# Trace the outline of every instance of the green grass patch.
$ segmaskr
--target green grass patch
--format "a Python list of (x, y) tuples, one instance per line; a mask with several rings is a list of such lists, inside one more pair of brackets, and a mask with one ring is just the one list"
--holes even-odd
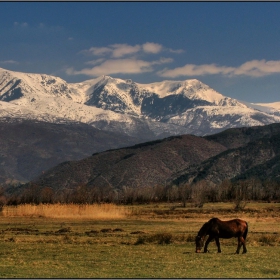
[[(150, 205), (132, 206), (138, 215), (131, 215), (123, 219), (108, 219), (104, 220), (92, 219), (74, 218), (18, 217), (0, 217), (0, 278), (7, 278), (280, 278), (280, 272), (278, 263), (280, 258), (280, 214), (278, 210), (270, 210), (273, 205), (254, 205), (254, 211), (250, 208), (241, 212), (231, 212), (229, 205), (206, 205), (209, 209), (177, 208), (169, 204), (162, 205)], [(220, 239), (222, 252), (219, 255), (214, 241), (209, 244), (209, 253), (195, 254), (195, 248), (194, 239), (202, 224), (214, 216), (218, 217), (224, 220), (238, 217), (249, 221), (249, 231), (247, 241), (248, 253), (236, 255), (237, 239)], [(156, 210), (161, 210), (164, 214), (155, 215)]]
[(135, 246), (129, 245), (99, 244), (89, 244), (48, 243), (30, 244), (26, 243), (16, 244), (7, 242), (1, 244), (2, 250), (0, 268), (2, 278), (119, 278), (279, 278), (280, 274), (278, 262), (280, 255), (280, 250), (276, 247), (252, 247), (247, 254), (235, 255), (232, 247), (226, 246), (221, 254), (216, 253), (216, 250), (210, 250), (210, 253), (202, 253), (198, 254), (194, 253), (194, 247), (190, 244), (178, 245), (172, 244), (161, 246), (163, 245), (152, 244)]

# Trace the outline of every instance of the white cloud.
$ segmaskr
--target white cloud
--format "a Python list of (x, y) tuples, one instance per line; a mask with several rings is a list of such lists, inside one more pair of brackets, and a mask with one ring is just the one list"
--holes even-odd
[(158, 75), (164, 77), (171, 77), (173, 78), (181, 76), (197, 76), (213, 74), (227, 74), (235, 68), (227, 67), (220, 67), (214, 64), (197, 65), (191, 64), (187, 64), (184, 66), (169, 70), (170, 69), (165, 69), (158, 72)]
[[(133, 58), (128, 58), (126, 59), (111, 59), (104, 61), (100, 64), (92, 68), (85, 68), (81, 70), (77, 71), (72, 68), (68, 68), (66, 72), (69, 75), (77, 75), (82, 74), (94, 77), (103, 75), (118, 74), (136, 74), (148, 72), (153, 72), (153, 65), (160, 65), (160, 64), (172, 62), (173, 60), (169, 58), (161, 58), (158, 60), (152, 61), (150, 62)], [(86, 62), (89, 64), (96, 64), (102, 62), (99, 60), (94, 60), (96, 61)]]
[(163, 57), (159, 59), (160, 60), (153, 61), (150, 63), (154, 65), (159, 64), (157, 65), (162, 64), (169, 63), (173, 62), (173, 59), (171, 58), (165, 58)]
[(265, 76), (271, 74), (280, 73), (280, 61), (253, 60), (244, 63), (238, 67), (218, 66), (215, 64), (207, 64), (203, 65), (187, 64), (185, 66), (172, 69), (165, 69), (158, 72), (158, 75), (162, 77), (169, 77), (173, 78), (181, 76), (197, 76), (219, 74), (226, 75), (231, 77), (240, 75), (244, 75), (252, 77), (260, 77)]
[(99, 58), (101, 59), (92, 60), (85, 63), (85, 64), (94, 65), (100, 64), (106, 59), (103, 58)]
[(28, 27), (28, 23), (24, 22), (23, 23), (15, 22), (14, 21), (14, 26), (17, 27)]
[(264, 60), (255, 60), (249, 61), (243, 64), (239, 67), (235, 69), (232, 75), (247, 75), (253, 77), (259, 77), (269, 75), (269, 74), (280, 73), (280, 61), (267, 61), (263, 59)]
[(147, 43), (140, 45), (139, 44), (132, 46), (133, 45), (123, 44), (114, 44), (104, 47), (93, 47), (87, 50), (85, 50), (81, 51), (81, 53), (94, 55), (95, 56), (103, 56), (108, 55), (112, 58), (120, 58), (125, 56), (134, 55), (141, 52), (148, 53), (157, 54), (163, 50), (163, 46), (159, 44), (147, 42)]
[(71, 75), (75, 75), (82, 74), (90, 76), (97, 76), (113, 74), (121, 73), (128, 74), (134, 74), (153, 71), (152, 70), (151, 63), (146, 61), (134, 59), (116, 59), (112, 60), (108, 60), (99, 65), (92, 68), (86, 68), (79, 71), (76, 71), (71, 68), (67, 70), (67, 74)]
[(103, 47), (91, 47), (90, 49), (79, 52), (88, 55), (92, 55), (96, 57), (96, 59), (89, 61), (84, 63), (88, 65), (92, 65), (95, 67), (89, 68), (85, 68), (81, 70), (76, 70), (73, 68), (68, 68), (66, 73), (70, 75), (77, 75), (82, 74), (90, 76), (95, 76), (115, 74), (136, 74), (155, 71), (154, 70), (155, 65), (159, 65), (169, 63), (173, 61), (173, 59), (164, 57), (151, 61), (147, 61), (141, 58), (146, 54), (153, 54), (155, 55), (159, 53), (164, 49), (162, 45), (150, 42), (141, 45), (139, 44), (135, 45), (121, 44), (113, 44)]
[(132, 46), (125, 44), (115, 44), (110, 46), (113, 48), (112, 53), (112, 57), (117, 58), (123, 57), (123, 56), (127, 55), (134, 54), (140, 51), (141, 47), (138, 45)]
[(55, 33), (53, 34), (64, 32), (64, 28), (61, 26), (53, 26), (47, 25), (41, 22), (42, 23), (36, 24), (29, 24), (26, 22), (13, 22), (14, 30), (16, 30), (20, 32), (30, 32), (30, 34), (40, 34), (40, 35), (44, 34), (48, 34)]
[(160, 44), (147, 42), (148, 43), (143, 44), (142, 47), (144, 52), (149, 53), (157, 54), (157, 53), (161, 52), (163, 47)]
[(0, 61), (1, 64), (19, 64), (19, 62), (12, 60), (6, 60), (4, 61)]
[[(160, 65), (173, 62), (173, 58), (165, 58), (163, 57), (153, 61), (147, 61), (142, 58), (147, 54), (157, 55), (162, 52), (166, 52), (175, 54), (179, 54), (185, 51), (181, 49), (173, 49), (164, 47), (163, 45), (151, 42), (145, 42), (147, 43), (134, 45), (124, 44), (113, 44), (103, 47), (93, 47), (87, 50), (83, 50), (82, 53), (94, 56), (98, 58), (84, 63), (95, 67), (91, 68), (87, 68), (77, 71), (70, 68), (67, 73), (72, 75), (81, 74), (85, 74), (91, 76), (106, 75), (120, 73), (126, 74), (129, 73), (142, 73), (155, 71), (155, 65)], [(187, 64), (183, 66), (172, 69), (165, 68), (157, 72), (157, 76), (172, 78), (187, 76), (220, 75), (222, 75), (230, 77), (243, 75), (253, 77), (260, 77), (276, 73), (280, 73), (280, 61), (268, 61), (264, 60), (254, 60), (246, 62), (237, 67), (227, 66), (222, 66), (215, 64), (203, 64), (199, 65), (193, 64)]]
[(141, 48), (140, 45), (130, 46), (132, 45), (124, 44), (112, 44), (114, 45), (110, 45), (107, 47), (93, 47), (88, 50), (81, 51), (83, 52), (81, 53), (90, 54), (91, 54), (95, 56), (101, 56), (108, 55), (113, 58), (118, 58), (128, 55), (134, 54), (140, 51)]
[(90, 54), (97, 56), (101, 56), (107, 53), (111, 53), (111, 48), (105, 47), (95, 48), (97, 47), (93, 47), (88, 50), (85, 50), (81, 51), (81, 53)]

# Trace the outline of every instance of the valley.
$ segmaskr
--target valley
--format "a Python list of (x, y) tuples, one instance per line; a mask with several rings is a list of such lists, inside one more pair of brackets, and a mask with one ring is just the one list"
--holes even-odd
[[(222, 276), (228, 278), (277, 278), (280, 274), (278, 266), (280, 237), (279, 232), (279, 203), (251, 203), (241, 212), (234, 211), (232, 203), (207, 203), (203, 209), (194, 208), (191, 204), (187, 204), (185, 209), (176, 203), (157, 203), (145, 205), (129, 206), (100, 205), (99, 208), (90, 206), (68, 205), (68, 217), (62, 215), (63, 205), (45, 205), (46, 210), (39, 205), (37, 211), (29, 205), (15, 207), (11, 206), (4, 208), (0, 220), (0, 242), (2, 250), (0, 266), (1, 276), (7, 278), (106, 278), (151, 278), (218, 278)], [(246, 220), (249, 224), (249, 231), (247, 239), (247, 253), (238, 255), (234, 254), (237, 244), (236, 238), (220, 240), (222, 253), (218, 255), (215, 243), (211, 242), (209, 246), (209, 253), (195, 253), (195, 246), (194, 239), (202, 224), (215, 216), (225, 220), (236, 217)], [(98, 216), (102, 209), (107, 211), (108, 216)], [(87, 216), (89, 209), (92, 216)], [(236, 267), (243, 268), (236, 271)]]

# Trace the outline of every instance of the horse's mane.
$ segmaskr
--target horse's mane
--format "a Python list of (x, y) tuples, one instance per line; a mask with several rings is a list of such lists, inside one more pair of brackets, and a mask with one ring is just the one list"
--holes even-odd
[(217, 218), (213, 218), (208, 221), (209, 222), (204, 223), (200, 230), (199, 229), (198, 236), (202, 236), (200, 237), (207, 235), (209, 229), (213, 222), (216, 222), (220, 220)]
[(199, 236), (201, 237), (207, 235), (207, 234), (210, 224), (211, 223), (207, 222), (205, 223), (204, 223), (200, 230), (199, 229), (198, 236)]

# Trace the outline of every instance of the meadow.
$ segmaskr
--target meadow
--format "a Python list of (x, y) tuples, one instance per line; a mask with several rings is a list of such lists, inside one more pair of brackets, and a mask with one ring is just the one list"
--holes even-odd
[[(89, 205), (80, 205), (70, 204), (5, 206), (2, 210), (0, 217), (0, 243), (1, 247), (0, 262), (0, 278), (7, 278), (280, 278), (279, 264), (280, 252), (280, 203), (248, 203), (243, 211), (234, 211), (231, 203), (206, 203), (202, 209), (195, 208), (189, 203), (185, 209), (179, 203), (161, 203), (155, 204), (124, 206), (118, 206), (111, 204)], [(237, 244), (237, 239), (221, 240), (222, 253), (218, 255), (216, 246), (214, 242), (209, 245), (209, 253), (195, 254), (194, 239), (202, 224), (213, 217), (218, 217), (223, 220), (235, 218), (245, 219), (249, 224), (249, 232), (247, 240), (248, 253), (238, 255), (234, 254)]]

